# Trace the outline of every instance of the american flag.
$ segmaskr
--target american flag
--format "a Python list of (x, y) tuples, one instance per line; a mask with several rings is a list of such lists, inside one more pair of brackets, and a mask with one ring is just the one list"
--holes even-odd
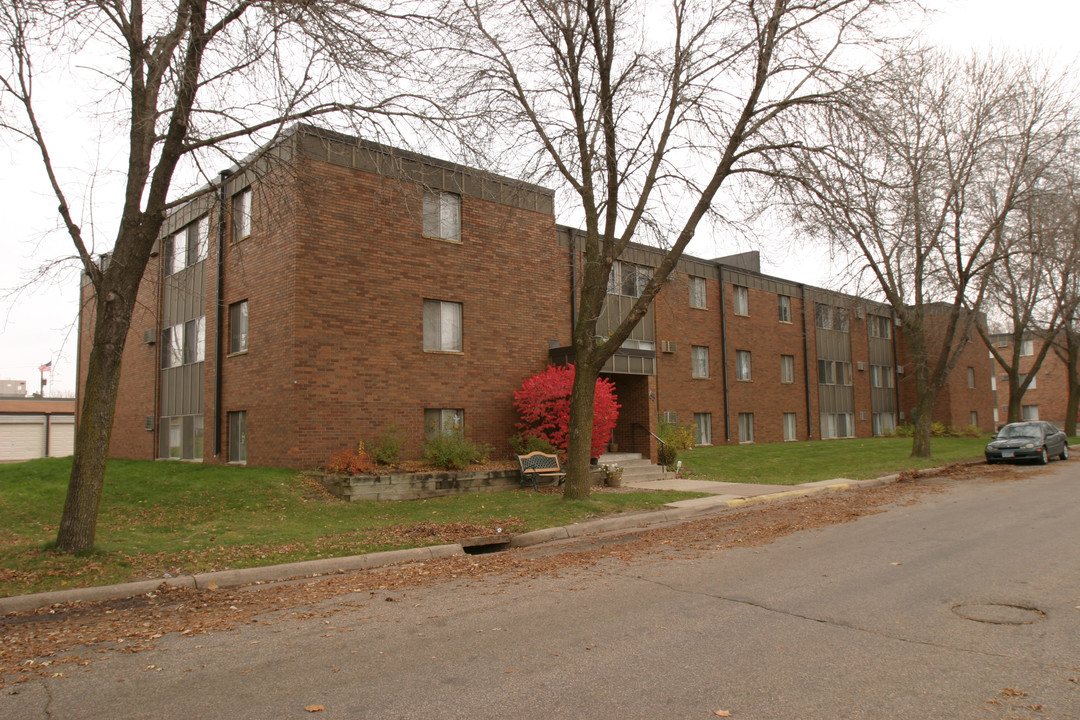
[(44, 373), (42, 372), (51, 371), (52, 361), (50, 361), (40, 366), (39, 367), (39, 372)]

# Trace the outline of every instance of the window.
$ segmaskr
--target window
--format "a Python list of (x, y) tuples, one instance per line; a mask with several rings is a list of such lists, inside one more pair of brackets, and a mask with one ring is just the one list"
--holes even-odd
[(180, 367), (184, 362), (184, 324), (177, 324), (163, 329), (161, 350), (162, 368)]
[(1039, 419), (1038, 406), (1036, 405), (1024, 405), (1022, 408), (1022, 419), (1026, 421), (1035, 421)]
[(748, 288), (744, 286), (733, 285), (734, 299), (734, 313), (737, 315), (749, 315), (748, 300)]
[(849, 362), (818, 359), (818, 367), (819, 383), (826, 385), (852, 385), (851, 365)]
[(869, 336), (876, 338), (890, 339), (892, 322), (888, 317), (876, 315), (869, 315), (868, 320)]
[(423, 236), (455, 241), (460, 241), (460, 196), (450, 193), (425, 190), (423, 200)]
[(749, 381), (752, 379), (751, 372), (751, 351), (736, 350), (736, 380)]
[(990, 382), (991, 380), (991, 390), (995, 392), (996, 392), (997, 388), (997, 379), (996, 375), (991, 375)]
[(189, 266), (206, 259), (209, 241), (209, 221), (206, 215), (176, 233), (165, 238), (163, 244), (163, 261), (166, 275), (174, 274)]
[(817, 327), (821, 329), (834, 330), (841, 332), (850, 332), (850, 319), (848, 310), (844, 308), (833, 307), (828, 305), (817, 304), (815, 310), (815, 322)]
[(753, 413), (738, 413), (738, 421), (739, 443), (749, 443), (754, 441), (754, 417)]
[(228, 415), (229, 445), (229, 462), (236, 463), (246, 463), (246, 444), (247, 440), (246, 431), (246, 411), (230, 411)]
[(648, 267), (620, 261), (615, 261), (612, 265), (608, 283), (608, 293), (630, 297), (640, 297), (652, 274), (652, 269)]
[(232, 218), (233, 242), (239, 241), (251, 235), (252, 192), (249, 187), (233, 196), (232, 205)]
[(1024, 339), (1021, 343), (1021, 356), (1030, 356), (1034, 354), (1033, 339)]
[(896, 417), (894, 413), (872, 413), (872, 431), (874, 436), (881, 436), (896, 429)]
[(871, 387), (880, 388), (893, 388), (895, 384), (893, 370), (891, 366), (885, 366), (871, 365), (870, 368)]
[(833, 325), (833, 320), (832, 307), (825, 305), (817, 304), (815, 308), (815, 324), (817, 328), (824, 329), (832, 329)]
[(970, 411), (970, 417), (969, 421), (971, 426), (977, 427), (979, 423), (978, 422), (978, 415), (977, 411)]
[(794, 356), (790, 355), (781, 355), (780, 376), (781, 383), (794, 383)]
[(689, 279), (689, 302), (691, 307), (703, 309), (707, 307), (706, 302), (706, 282), (705, 278), (691, 276)]
[(455, 409), (446, 408), (424, 409), (424, 427), (426, 440), (430, 441), (442, 436), (460, 435), (464, 430), (464, 410), (459, 408)]
[(178, 417), (168, 418), (168, 444), (167, 453), (163, 453), (163, 456), (172, 459), (182, 459), (182, 418)]
[(791, 323), (791, 310), (790, 297), (785, 295), (778, 295), (778, 321), (785, 323)]
[(709, 378), (709, 354), (708, 347), (704, 346), (692, 346), (691, 350), (692, 368), (692, 377), (697, 378)]
[(797, 413), (783, 413), (783, 437), (784, 441), (793, 441), (797, 440)]
[(229, 321), (230, 325), (229, 348), (229, 353), (239, 353), (248, 351), (248, 303), (246, 299), (229, 305)]
[(423, 309), (423, 346), (425, 351), (434, 352), (461, 352), (463, 347), (462, 340), (462, 307), (461, 303), (433, 300), (424, 300)]
[[(1027, 390), (1036, 389), (1037, 385), (1037, 379), (1035, 375), (1032, 375)], [(1018, 383), (1022, 385), (1025, 380), (1029, 375), (1025, 373), (1020, 373), (1018, 377)]]
[(694, 413), (694, 441), (696, 445), (711, 445), (711, 413)]
[(185, 322), (183, 352), (184, 364), (190, 364), (205, 361), (205, 316)]
[(664, 411), (662, 414), (662, 422), (670, 424), (677, 424), (677, 412), (671, 411)]
[(975, 368), (969, 366), (967, 369), (968, 388), (975, 388), (976, 386)]
[(821, 417), (821, 435), (823, 439), (836, 438), (845, 438), (854, 436), (853, 415), (849, 413), (823, 413)]

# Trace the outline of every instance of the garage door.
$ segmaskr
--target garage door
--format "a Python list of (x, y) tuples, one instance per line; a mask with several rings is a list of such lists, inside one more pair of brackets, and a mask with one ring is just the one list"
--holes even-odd
[(0, 461), (25, 460), (43, 457), (44, 451), (45, 428), (43, 418), (30, 421), (21, 418), (19, 422), (11, 422), (12, 418), (0, 418)]
[(74, 449), (74, 421), (72, 417), (53, 416), (50, 423), (49, 436), (49, 457), (64, 457), (73, 455)]

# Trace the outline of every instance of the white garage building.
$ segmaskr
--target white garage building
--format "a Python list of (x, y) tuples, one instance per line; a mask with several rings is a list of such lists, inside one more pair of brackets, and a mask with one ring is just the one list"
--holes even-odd
[(74, 399), (22, 398), (18, 399), (0, 399), (0, 462), (19, 461), (47, 457), (60, 457), (72, 455), (74, 447), (74, 415), (75, 403)]

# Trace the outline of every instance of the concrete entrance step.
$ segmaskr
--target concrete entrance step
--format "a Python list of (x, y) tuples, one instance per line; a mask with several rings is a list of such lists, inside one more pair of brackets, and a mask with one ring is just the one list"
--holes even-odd
[(609, 464), (618, 464), (623, 470), (623, 485), (641, 482), (652, 482), (661, 480), (666, 476), (663, 468), (654, 464), (649, 460), (636, 453), (608, 453), (597, 458), (600, 465)]

